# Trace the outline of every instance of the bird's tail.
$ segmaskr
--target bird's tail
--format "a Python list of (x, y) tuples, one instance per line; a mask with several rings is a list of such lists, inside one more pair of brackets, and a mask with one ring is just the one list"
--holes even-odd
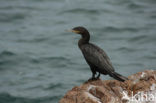
[(118, 73), (114, 71), (115, 72), (112, 72), (110, 76), (113, 77), (113, 78), (123, 82), (126, 80), (128, 80), (128, 78), (123, 76)]

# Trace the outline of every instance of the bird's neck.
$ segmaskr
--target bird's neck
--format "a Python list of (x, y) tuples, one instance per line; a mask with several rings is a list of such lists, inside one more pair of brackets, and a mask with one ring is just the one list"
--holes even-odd
[(79, 47), (82, 45), (89, 43), (90, 38), (90, 34), (88, 32), (84, 34), (82, 34), (82, 38), (80, 39), (78, 43)]

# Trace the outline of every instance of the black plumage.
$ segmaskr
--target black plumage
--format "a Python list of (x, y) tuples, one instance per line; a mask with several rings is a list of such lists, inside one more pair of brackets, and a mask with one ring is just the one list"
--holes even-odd
[[(88, 30), (83, 27), (76, 27), (71, 30), (71, 31), (77, 34), (79, 34), (83, 37), (79, 40), (78, 45), (79, 47), (82, 52), (82, 54), (83, 54), (86, 61), (90, 67), (90, 68), (92, 72), (92, 78), (90, 79), (94, 80), (92, 79), (97, 79), (101, 76), (99, 75), (102, 74), (107, 75), (107, 74), (116, 79), (120, 81), (124, 81), (128, 79), (127, 78), (121, 75), (116, 72), (115, 71), (109, 58), (105, 52), (99, 47), (94, 44), (93, 44), (89, 42), (90, 38), (90, 34), (89, 34)], [(95, 75), (98, 71), (99, 74), (97, 76), (96, 78)]]

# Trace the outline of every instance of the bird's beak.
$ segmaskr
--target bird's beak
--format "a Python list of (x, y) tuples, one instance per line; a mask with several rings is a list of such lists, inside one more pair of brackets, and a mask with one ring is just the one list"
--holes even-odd
[(78, 34), (79, 32), (80, 31), (72, 30), (65, 30), (68, 32), (72, 32)]

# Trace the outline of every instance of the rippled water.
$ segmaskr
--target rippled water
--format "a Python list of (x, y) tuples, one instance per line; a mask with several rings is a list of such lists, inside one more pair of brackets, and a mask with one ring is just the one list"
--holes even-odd
[[(65, 94), (67, 90), (70, 90), (73, 86), (81, 84), (91, 77), (91, 73), (80, 51), (77, 46), (77, 42), (80, 37), (72, 33), (65, 32), (64, 30), (72, 28), (79, 25), (84, 26), (91, 32), (91, 42), (95, 43), (105, 50), (111, 59), (116, 70), (118, 72), (126, 76), (147, 69), (156, 69), (156, 0), (74, 0), (1, 0), (0, 2), (0, 103), (57, 103), (60, 98)], [(108, 76), (101, 76), (102, 79), (112, 79)]]

